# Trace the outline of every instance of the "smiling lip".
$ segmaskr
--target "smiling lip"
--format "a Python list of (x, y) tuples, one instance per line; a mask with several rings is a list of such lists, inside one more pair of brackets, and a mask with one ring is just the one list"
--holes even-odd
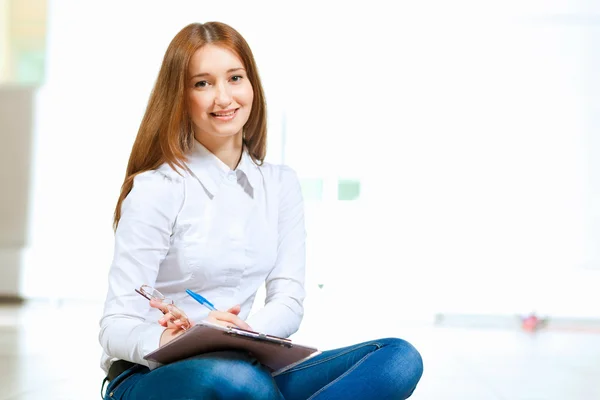
[(229, 110), (225, 110), (217, 112), (210, 113), (211, 116), (216, 119), (222, 121), (228, 121), (232, 119), (236, 116), (238, 109), (231, 109)]

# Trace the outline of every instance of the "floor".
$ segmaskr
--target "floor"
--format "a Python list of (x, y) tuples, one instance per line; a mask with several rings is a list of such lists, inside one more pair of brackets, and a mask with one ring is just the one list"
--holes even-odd
[[(313, 344), (324, 349), (378, 337), (396, 336), (409, 340), (421, 351), (425, 364), (425, 373), (411, 400), (600, 400), (600, 333), (591, 331), (555, 330), (550, 329), (534, 333), (503, 327), (445, 327), (427, 323), (388, 323), (384, 330), (381, 325), (368, 325), (362, 329), (323, 329), (323, 324), (308, 319), (293, 340), (300, 343)], [(0, 400), (77, 400), (100, 399), (100, 388), (103, 374), (99, 367), (100, 349), (97, 339), (98, 317), (101, 312), (101, 304), (93, 303), (64, 304), (34, 302), (19, 306), (0, 306)]]

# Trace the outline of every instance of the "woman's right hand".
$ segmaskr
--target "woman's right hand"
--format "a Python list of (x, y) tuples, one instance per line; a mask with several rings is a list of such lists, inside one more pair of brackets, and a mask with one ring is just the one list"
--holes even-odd
[(181, 314), (176, 315), (171, 311), (167, 305), (159, 301), (151, 300), (150, 305), (151, 307), (159, 309), (164, 314), (158, 321), (160, 325), (166, 327), (161, 336), (159, 346), (161, 346), (169, 342), (181, 334), (187, 329), (194, 325), (181, 310), (177, 309)]
[(185, 332), (185, 330), (178, 328), (166, 328), (161, 335), (159, 343), (159, 347), (164, 345), (168, 343), (180, 335)]
[(252, 328), (244, 321), (240, 318), (238, 316), (241, 310), (241, 305), (235, 305), (225, 312), (219, 311), (211, 311), (208, 316), (207, 321), (220, 325), (227, 327), (231, 327), (233, 326), (248, 330), (252, 330)]

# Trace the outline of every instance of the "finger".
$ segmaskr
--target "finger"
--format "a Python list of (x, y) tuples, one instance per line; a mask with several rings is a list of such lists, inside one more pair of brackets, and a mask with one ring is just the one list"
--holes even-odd
[(248, 324), (244, 321), (239, 318), (236, 318), (240, 321), (236, 322), (236, 324), (238, 327), (243, 329), (252, 331), (252, 329), (249, 324)]
[(227, 312), (232, 314), (237, 315), (239, 314), (241, 310), (241, 306), (239, 304), (230, 308)]
[(218, 325), (226, 327), (230, 327), (232, 324), (231, 322), (223, 321), (218, 319), (213, 316), (210, 316), (210, 315), (205, 319), (209, 322)]
[(169, 312), (168, 312), (162, 316), (158, 321), (160, 325), (171, 328), (176, 328), (176, 326), (174, 323), (175, 320), (179, 319), (171, 313)]
[(172, 305), (168, 304), (152, 299), (150, 302), (151, 307), (158, 309), (165, 314), (158, 321), (160, 325), (172, 329), (186, 329), (192, 326), (187, 317), (182, 311)]
[(186, 330), (192, 327), (194, 324), (186, 318), (184, 319), (178, 319), (174, 320), (172, 324), (174, 324), (177, 328), (181, 329)]
[(173, 317), (170, 320), (166, 321), (166, 325), (160, 324), (170, 329), (179, 330), (186, 330), (191, 326), (190, 322), (186, 319), (180, 319)]
[(182, 324), (181, 320), (173, 320), (168, 323), (168, 328), (171, 329), (179, 330), (181, 329), (185, 330), (185, 326), (182, 326)]
[(157, 300), (152, 299), (151, 301), (150, 299), (150, 305), (153, 309), (154, 308), (158, 309), (164, 313), (166, 313), (169, 311), (167, 305)]
[(213, 311), (209, 314), (211, 314), (218, 320), (225, 321), (223, 322), (228, 322), (240, 328), (244, 329), (251, 330), (250, 326), (244, 321), (237, 316), (233, 314), (225, 312), (215, 311)]
[(223, 320), (213, 317), (209, 316), (206, 320), (214, 324), (229, 328), (230, 327), (237, 327), (234, 322), (229, 321), (227, 320)]

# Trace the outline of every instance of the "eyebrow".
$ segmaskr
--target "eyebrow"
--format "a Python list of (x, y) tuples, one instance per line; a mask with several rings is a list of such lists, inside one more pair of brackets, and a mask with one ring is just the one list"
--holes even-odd
[[(227, 72), (228, 74), (233, 72), (240, 71), (245, 71), (245, 69), (241, 67), (236, 67), (238, 68), (232, 68), (227, 70)], [(209, 76), (212, 74), (208, 73), (198, 73), (200, 74), (193, 75), (190, 79), (198, 78), (199, 77)]]

